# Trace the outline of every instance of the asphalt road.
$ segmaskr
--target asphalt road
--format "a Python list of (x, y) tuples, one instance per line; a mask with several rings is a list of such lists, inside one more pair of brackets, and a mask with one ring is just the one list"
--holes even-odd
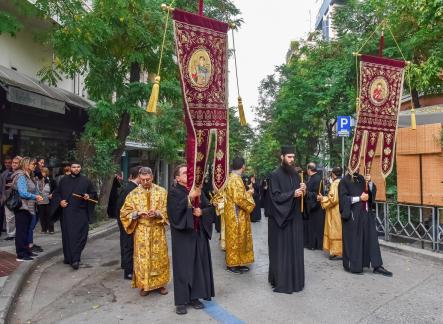
[(306, 285), (304, 291), (290, 295), (273, 293), (267, 282), (268, 259), (267, 254), (267, 220), (253, 224), (254, 248), (256, 260), (249, 273), (240, 275), (228, 273), (225, 269), (223, 252), (219, 249), (217, 232), (211, 244), (216, 292), (216, 296), (211, 302), (207, 302), (205, 310), (189, 310), (187, 315), (179, 316), (174, 313), (172, 281), (168, 286), (170, 292), (166, 297), (153, 293), (145, 297), (140, 297), (137, 289), (131, 289), (130, 281), (124, 280), (120, 267), (118, 233), (89, 242), (83, 255), (81, 269), (76, 271), (63, 264), (60, 256), (41, 264), (29, 279), (15, 306), (11, 323), (167, 323), (175, 322), (194, 323), (405, 323), (443, 323), (443, 265), (417, 256), (404, 256), (386, 249), (382, 250), (385, 267), (394, 272), (394, 278), (387, 278), (367, 271), (362, 275), (354, 275), (344, 272), (340, 261), (330, 261), (322, 251), (305, 251)]

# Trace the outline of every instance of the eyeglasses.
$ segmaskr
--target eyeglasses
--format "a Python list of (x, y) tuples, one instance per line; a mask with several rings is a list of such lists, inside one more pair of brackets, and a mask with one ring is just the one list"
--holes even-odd
[(145, 183), (152, 182), (152, 179), (141, 179), (140, 182)]

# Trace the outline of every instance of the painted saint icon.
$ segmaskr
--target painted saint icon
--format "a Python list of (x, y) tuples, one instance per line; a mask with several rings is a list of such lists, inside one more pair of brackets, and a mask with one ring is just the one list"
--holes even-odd
[(193, 53), (189, 62), (188, 68), (189, 72), (189, 76), (193, 85), (198, 88), (203, 88), (207, 86), (209, 82), (211, 77), (212, 67), (211, 61), (209, 55), (207, 51), (203, 49), (198, 49)]
[(386, 101), (388, 97), (388, 85), (385, 79), (380, 77), (373, 80), (371, 85), (370, 88), (370, 99), (372, 103), (378, 106), (381, 105), (386, 102)]

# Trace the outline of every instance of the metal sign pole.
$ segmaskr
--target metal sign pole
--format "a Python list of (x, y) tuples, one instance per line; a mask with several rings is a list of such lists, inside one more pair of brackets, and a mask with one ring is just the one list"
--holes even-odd
[(344, 172), (344, 154), (345, 150), (344, 145), (345, 147), (344, 142), (344, 136), (340, 137), (342, 138), (342, 162), (341, 164), (342, 168), (342, 172)]

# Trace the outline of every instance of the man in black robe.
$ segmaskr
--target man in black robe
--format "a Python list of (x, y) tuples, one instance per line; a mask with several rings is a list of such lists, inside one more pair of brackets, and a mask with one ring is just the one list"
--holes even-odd
[(110, 193), (108, 202), (107, 211), (108, 217), (111, 218), (115, 219), (119, 217), (119, 209), (117, 209), (116, 205), (121, 189), (122, 191), (123, 183), (123, 178), (121, 174), (116, 174), (113, 180), (113, 182)]
[(343, 266), (345, 271), (357, 274), (362, 274), (364, 267), (373, 267), (373, 272), (387, 276), (392, 276), (392, 273), (386, 270), (383, 265), (376, 228), (376, 220), (372, 210), (376, 195), (376, 185), (370, 181), (370, 176), (366, 176), (366, 180), (362, 175), (356, 174), (347, 174), (339, 185), (339, 206), (342, 219), (343, 243)]
[(306, 189), (306, 185), (301, 180), (294, 167), (295, 149), (291, 146), (284, 146), (282, 149), (281, 159), (282, 165), (271, 174), (269, 186), (269, 206), (268, 229), (269, 263), (269, 275), (268, 279), (275, 292), (289, 293), (301, 291), (304, 287), (305, 280), (304, 271), (303, 228), (303, 221), (301, 211), (301, 200)]
[(305, 234), (306, 236), (304, 240), (306, 248), (313, 250), (317, 249), (322, 251), (323, 247), (323, 240), (325, 216), (325, 212), (322, 208), (319, 200), (318, 199), (318, 195), (324, 192), (320, 192), (323, 186), (322, 175), (317, 169), (315, 163), (311, 162), (307, 165), (307, 171), (309, 178), (307, 185), (306, 210), (307, 218), (305, 221)]
[(129, 180), (128, 182), (121, 191), (116, 201), (115, 206), (115, 212), (114, 212), (117, 216), (117, 221), (120, 233), (120, 240), (121, 262), (121, 267), (124, 271), (124, 279), (132, 280), (133, 268), (133, 254), (134, 248), (133, 235), (126, 232), (121, 222), (120, 215), (120, 210), (124, 204), (126, 198), (131, 191), (138, 187), (140, 183), (139, 172), (141, 166), (132, 167), (129, 171)]
[(89, 221), (93, 212), (94, 205), (87, 200), (97, 198), (96, 191), (91, 181), (86, 177), (80, 174), (81, 166), (77, 161), (70, 164), (71, 174), (62, 178), (59, 185), (53, 195), (53, 214), (59, 205), (62, 209), (61, 227), (62, 233), (62, 240), (64, 259), (64, 264), (70, 264), (74, 270), (78, 270), (82, 252), (87, 241), (89, 226)]
[(250, 181), (254, 190), (253, 197), (255, 203), (255, 207), (252, 213), (251, 214), (251, 222), (260, 222), (261, 218), (261, 189), (259, 184), (256, 180), (255, 174), (250, 177)]
[[(177, 314), (182, 315), (187, 313), (187, 304), (196, 309), (201, 309), (205, 306), (198, 298), (209, 299), (214, 296), (214, 287), (212, 265), (209, 241), (211, 238), (213, 225), (215, 218), (215, 212), (205, 195), (201, 194), (201, 189), (195, 189), (188, 193), (187, 186), (187, 169), (186, 165), (179, 165), (174, 172), (175, 184), (169, 191), (167, 201), (167, 208), (171, 231), (172, 258), (173, 262), (174, 296)], [(200, 200), (200, 208), (192, 208), (191, 203), (198, 196)]]

